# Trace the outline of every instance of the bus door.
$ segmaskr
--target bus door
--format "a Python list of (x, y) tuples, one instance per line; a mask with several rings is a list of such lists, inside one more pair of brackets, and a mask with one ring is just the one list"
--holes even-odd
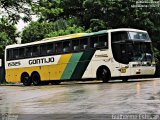
[(116, 62), (115, 61), (115, 65), (114, 65), (117, 72), (116, 71), (116, 76), (129, 76), (130, 74), (130, 68), (129, 59), (129, 55), (128, 44), (122, 41), (118, 42), (120, 41), (112, 43), (112, 49), (114, 58)]
[[(128, 39), (128, 35), (127, 32), (123, 31), (119, 31), (121, 32), (114, 32), (110, 35), (113, 35), (111, 36), (112, 42), (111, 40), (112, 44), (112, 50), (113, 56), (116, 62), (116, 70), (118, 67), (118, 71), (119, 75), (117, 76), (129, 76), (130, 74), (130, 67), (129, 63), (130, 51), (129, 47), (130, 43), (125, 41)], [(120, 65), (117, 65), (118, 64)]]
[(126, 76), (130, 76), (131, 70), (131, 66), (129, 61), (130, 57), (129, 59), (130, 53), (130, 49), (127, 49), (130, 47), (128, 43), (124, 42), (125, 43), (121, 43), (120, 46), (120, 56), (119, 60), (120, 58), (120, 63), (119, 67), (120, 75), (121, 77)]

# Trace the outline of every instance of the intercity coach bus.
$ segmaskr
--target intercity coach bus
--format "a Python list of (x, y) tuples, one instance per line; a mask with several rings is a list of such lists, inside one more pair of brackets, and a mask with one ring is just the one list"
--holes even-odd
[(154, 75), (155, 71), (155, 67), (154, 54), (153, 56), (151, 41), (147, 32), (142, 30), (133, 29), (127, 28), (121, 28), (119, 29), (113, 29), (90, 33), (82, 33), (72, 34), (63, 36), (48, 38), (44, 39), (40, 41), (23, 44), (16, 44), (7, 46), (5, 50), (5, 63), (6, 81), (11, 82), (22, 82), (26, 86), (32, 85), (48, 84), (50, 83), (55, 84), (59, 84), (63, 81), (75, 80), (90, 79), (101, 80), (104, 82), (108, 82), (112, 78), (119, 78), (123, 80), (123, 81), (127, 81), (129, 78)]

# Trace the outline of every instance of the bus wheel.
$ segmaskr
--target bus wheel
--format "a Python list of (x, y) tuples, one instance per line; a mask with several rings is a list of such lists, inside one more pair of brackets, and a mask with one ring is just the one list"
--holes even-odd
[(110, 77), (110, 72), (107, 68), (103, 67), (100, 67), (97, 71), (97, 79), (100, 80), (101, 80), (105, 83), (107, 83), (110, 79), (111, 75)]
[(54, 85), (58, 85), (62, 82), (60, 81), (51, 81), (51, 84)]
[(37, 72), (33, 72), (35, 73), (32, 73), (31, 78), (32, 81), (34, 86), (37, 86), (41, 84), (40, 76)]
[(21, 76), (21, 82), (22, 82), (24, 86), (30, 86), (32, 82), (31, 81), (28, 73), (23, 73)]

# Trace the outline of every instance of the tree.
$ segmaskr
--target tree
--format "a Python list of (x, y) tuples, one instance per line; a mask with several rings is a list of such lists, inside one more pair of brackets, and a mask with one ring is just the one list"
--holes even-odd
[(32, 1), (34, 0), (0, 0), (0, 12), (1, 16), (5, 16), (10, 19), (8, 20), (13, 23), (17, 23), (20, 19), (22, 19), (26, 22), (31, 20), (31, 16), (32, 12), (31, 10), (31, 6), (33, 3), (37, 3)]
[(60, 15), (63, 11), (63, 10), (60, 6), (61, 0), (39, 0), (36, 4), (32, 4), (32, 9), (39, 17), (39, 21), (43, 22), (44, 21), (52, 22), (55, 21), (61, 17), (59, 17)]
[[(77, 19), (75, 18), (71, 18), (66, 20), (64, 19), (60, 19), (54, 22), (32, 22), (23, 30), (22, 37), (22, 43), (24, 43), (36, 41), (44, 39), (46, 37), (51, 37), (52, 35), (55, 36), (55, 34), (59, 35), (63, 35), (62, 32), (62, 30), (64, 34), (68, 33), (68, 34), (72, 32), (68, 32), (66, 31), (72, 29), (73, 31), (75, 30), (71, 28), (80, 29), (81, 29), (82, 31), (83, 27), (79, 27), (79, 23)], [(73, 33), (77, 32), (81, 32), (78, 30)]]
[(19, 35), (19, 33), (16, 33), (16, 27), (13, 25), (9, 23), (7, 19), (2, 18), (1, 20), (0, 18), (0, 58), (3, 58), (5, 46), (11, 44), (15, 43), (16, 41), (16, 37), (20, 36)]
[(65, 35), (76, 33), (79, 33), (84, 32), (84, 28), (83, 27), (79, 27), (75, 25), (71, 26), (73, 27), (67, 27), (67, 29), (63, 29), (53, 32), (50, 33), (45, 35), (45, 37), (53, 37)]

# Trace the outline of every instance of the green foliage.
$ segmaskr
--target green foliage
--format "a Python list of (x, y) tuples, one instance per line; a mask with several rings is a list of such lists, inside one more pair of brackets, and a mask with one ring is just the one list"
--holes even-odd
[[(0, 0), (0, 12), (1, 16), (5, 16), (10, 19), (8, 20), (14, 24), (17, 23), (20, 19), (24, 19), (26, 21), (30, 21), (31, 19), (31, 13), (32, 13), (30, 5), (34, 3), (33, 0)], [(22, 15), (23, 13), (23, 17)]]
[[(54, 22), (31, 22), (24, 30), (22, 34), (22, 41), (23, 43), (36, 41), (39, 40), (43, 39), (44, 38), (51, 33), (53, 34), (54, 32), (58, 31), (60, 32), (59, 35), (63, 35), (62, 32), (64, 29), (66, 33), (67, 31), (65, 30), (69, 29), (71, 33), (72, 26), (74, 29), (79, 23), (77, 19), (75, 18), (69, 18), (71, 19), (63, 20), (65, 19), (60, 19)], [(81, 28), (83, 27), (78, 27)], [(77, 31), (78, 33), (78, 30)]]
[(61, 1), (59, 0), (50, 1), (48, 0), (39, 0), (38, 3), (34, 4), (32, 4), (32, 10), (39, 15), (40, 18), (39, 21), (50, 21), (48, 22), (54, 21), (58, 19), (60, 14), (63, 13), (63, 10), (60, 6)]
[(1, 50), (0, 54), (0, 58), (2, 58), (4, 51), (5, 47), (7, 44), (7, 42), (8, 44), (10, 40), (11, 41), (7, 34), (5, 32), (1, 32), (0, 35), (0, 52)]
[(16, 27), (13, 25), (9, 23), (7, 19), (2, 18), (1, 20), (0, 18), (0, 58), (3, 58), (5, 46), (11, 44), (12, 44), (16, 41), (16, 37), (20, 36), (18, 35), (20, 34), (16, 33)]
[[(159, 15), (160, 8), (153, 7), (151, 8), (141, 8), (131, 7), (132, 5), (136, 5), (136, 1), (130, 0), (100, 0), (48, 0), (40, 0), (38, 4), (34, 5), (33, 6), (33, 10), (37, 13), (38, 13), (40, 17), (39, 21), (43, 22), (46, 21), (50, 22), (50, 21), (54, 22), (60, 19), (66, 19), (74, 17), (78, 19), (80, 22), (80, 26), (84, 26), (87, 31), (87, 29), (91, 29), (94, 31), (102, 29), (114, 28), (127, 27), (142, 29), (146, 30), (153, 33), (158, 26), (160, 26), (160, 13)], [(156, 15), (156, 21), (154, 18)]]
[(155, 75), (156, 77), (160, 77), (160, 51), (158, 49), (154, 48), (153, 47), (154, 57), (155, 55), (156, 66), (156, 70)]
[(0, 21), (0, 32), (5, 32), (8, 36), (11, 40), (12, 39), (13, 42), (15, 42), (15, 38), (18, 37), (18, 33), (16, 33), (16, 29), (15, 25), (14, 25), (10, 23), (9, 24), (9, 19), (1, 18)]
[(154, 56), (156, 59), (157, 66), (158, 64), (160, 67), (160, 51), (156, 48), (155, 47), (153, 48)]
[(107, 28), (107, 26), (106, 22), (102, 21), (104, 20), (96, 19), (92, 19), (91, 22), (90, 27), (92, 31), (96, 31), (103, 30)]
[(28, 27), (25, 28), (22, 34), (22, 43), (31, 42), (43, 39), (45, 34), (51, 32), (53, 27), (52, 28), (53, 24), (51, 23), (43, 23), (35, 22), (31, 22)]
[(84, 28), (80, 27), (77, 27), (76, 25), (72, 25), (74, 26), (69, 27), (66, 29), (61, 30), (53, 32), (50, 33), (45, 35), (45, 37), (54, 37), (64, 35), (76, 33), (84, 32)]

